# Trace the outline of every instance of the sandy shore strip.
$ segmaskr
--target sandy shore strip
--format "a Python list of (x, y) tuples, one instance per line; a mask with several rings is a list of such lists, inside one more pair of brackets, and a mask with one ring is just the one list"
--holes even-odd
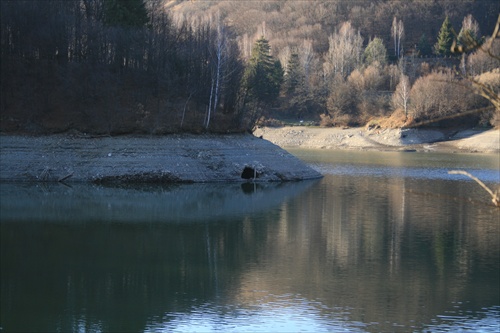
[(432, 151), (495, 153), (500, 153), (500, 129), (478, 130), (471, 129), (466, 130), (408, 129), (392, 129), (340, 128), (326, 128), (302, 126), (282, 127), (277, 128), (265, 127), (258, 128), (253, 134), (284, 148), (295, 147), (322, 149), (396, 150)]
[(278, 146), (249, 134), (219, 135), (185, 135), (146, 137), (129, 136), (90, 138), (83, 135), (20, 136), (0, 135), (0, 181), (44, 181), (111, 183), (184, 183), (265, 181), (289, 181), (321, 178), (320, 174), (297, 158)]

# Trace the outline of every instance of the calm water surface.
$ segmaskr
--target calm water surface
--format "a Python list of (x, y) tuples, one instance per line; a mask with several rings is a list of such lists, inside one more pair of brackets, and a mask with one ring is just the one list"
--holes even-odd
[(326, 176), (321, 180), (281, 184), (214, 184), (174, 186), (110, 187), (83, 185), (30, 185), (0, 184), (1, 274), (0, 332), (37, 331), (72, 332), (199, 332), (222, 331), (267, 332), (323, 331), (344, 332), (498, 332), (500, 328), (500, 210), (492, 206), (487, 192), (464, 176), (446, 174), (451, 169), (466, 169), (493, 187), (500, 183), (498, 156), (425, 153), (394, 153), (311, 150), (291, 150)]

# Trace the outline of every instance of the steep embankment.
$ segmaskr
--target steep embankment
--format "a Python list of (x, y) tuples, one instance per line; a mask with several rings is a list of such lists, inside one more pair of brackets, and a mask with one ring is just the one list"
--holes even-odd
[(114, 183), (133, 182), (201, 182), (244, 181), (256, 177), (255, 181), (286, 181), (319, 178), (321, 175), (287, 152), (268, 141), (257, 138), (251, 135), (175, 135), (159, 137), (114, 137), (88, 138), (81, 136), (58, 135), (38, 137), (0, 135), (0, 181), (48, 181)]
[(475, 152), (496, 153), (500, 152), (500, 130), (496, 129), (486, 130), (472, 130), (452, 131), (424, 129), (379, 129), (349, 128), (345, 129), (337, 128), (321, 128), (305, 127), (291, 127), (273, 128), (265, 127), (257, 129), (254, 134), (272, 142), (281, 147), (293, 147), (335, 149), (360, 149), (383, 150), (415, 150), (428, 151)]

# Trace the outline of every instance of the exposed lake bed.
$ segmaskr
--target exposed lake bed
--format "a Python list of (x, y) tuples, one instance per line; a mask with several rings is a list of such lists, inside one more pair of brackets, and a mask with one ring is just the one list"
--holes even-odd
[(0, 181), (48, 181), (114, 183), (174, 183), (219, 182), (266, 181), (286, 181), (318, 178), (322, 176), (298, 159), (278, 146), (249, 134), (217, 135), (174, 135), (153, 137), (141, 136), (93, 137), (82, 135), (62, 135), (44, 136), (22, 136), (4, 135), (0, 137)]
[(0, 181), (60, 181), (69, 182), (86, 181), (98, 183), (172, 183), (245, 181), (251, 179), (255, 181), (288, 181), (320, 178), (321, 174), (317, 173), (284, 149), (296, 147), (305, 148), (373, 150), (460, 152), (500, 153), (500, 131), (496, 129), (485, 131), (472, 130), (449, 132), (433, 130), (370, 129), (352, 128), (345, 129), (335, 128), (285, 127), (281, 128), (258, 128), (254, 134), (210, 135), (124, 136), (95, 138), (84, 134), (72, 135), (63, 134), (44, 136), (0, 135)]
[(409, 128), (405, 129), (357, 128), (324, 128), (304, 126), (289, 126), (287, 127), (262, 127), (257, 129), (254, 134), (272, 142), (282, 147), (293, 147), (327, 149), (377, 150), (381, 151), (392, 150), (457, 152), (468, 153), (476, 152), (483, 153), (500, 153), (500, 129), (494, 129), (423, 129)]

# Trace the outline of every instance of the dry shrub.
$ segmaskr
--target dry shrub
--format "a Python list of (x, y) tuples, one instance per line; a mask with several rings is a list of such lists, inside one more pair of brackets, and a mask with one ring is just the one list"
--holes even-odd
[(405, 114), (403, 109), (398, 108), (388, 117), (384, 117), (379, 119), (378, 122), (379, 126), (383, 128), (400, 128), (411, 125), (413, 122), (413, 118), (409, 116), (406, 120)]
[[(477, 75), (498, 69), (499, 65), (498, 60), (491, 56), (487, 53), (482, 50), (478, 50), (469, 56), (467, 62), (469, 71), (471, 75)], [(498, 39), (494, 39), (491, 45), (490, 53), (498, 55), (500, 54), (500, 43)], [(490, 41), (491, 40), (487, 40), (484, 45), (489, 45)]]
[(453, 76), (451, 72), (434, 72), (429, 75), (417, 79), (410, 92), (410, 111), (412, 116), (418, 121), (424, 121), (460, 113), (472, 109), (476, 100), (472, 92), (467, 86), (467, 82), (458, 80)]
[(481, 126), (491, 126), (495, 128), (500, 128), (500, 112), (497, 110), (490, 110), (481, 113), (480, 116), (479, 122)]
[(500, 128), (500, 112), (497, 110), (490, 119), (490, 123), (493, 127), (498, 128)]
[(358, 69), (354, 70), (349, 76), (347, 80), (349, 84), (351, 84), (358, 92), (365, 91), (372, 91), (379, 90), (386, 80), (385, 74), (383, 72), (381, 67), (375, 64), (367, 66), (362, 72)]
[(358, 91), (362, 91), (366, 88), (365, 87), (364, 77), (362, 73), (359, 69), (355, 69), (349, 76), (347, 79), (347, 84), (348, 84), (353, 88)]
[(363, 73), (364, 87), (365, 90), (379, 90), (384, 83), (385, 81), (385, 76), (383, 72), (381, 67), (376, 65), (370, 65), (365, 69)]
[(386, 67), (386, 74), (388, 77), (388, 85), (387, 89), (391, 91), (393, 91), (399, 82), (400, 76), (401, 76), (401, 72), (400, 68), (396, 65), (390, 65)]
[(384, 115), (389, 108), (389, 100), (387, 95), (380, 91), (386, 83), (387, 77), (382, 68), (376, 65), (367, 66), (362, 73), (356, 69), (349, 77), (347, 82), (356, 88), (356, 105), (358, 122), (365, 123), (371, 118)]
[(334, 122), (332, 117), (330, 115), (326, 114), (321, 114), (320, 117), (320, 126), (323, 127), (332, 127), (334, 126)]
[(361, 123), (366, 123), (366, 121), (374, 117), (378, 117), (386, 115), (390, 110), (390, 95), (378, 92), (368, 92), (370, 91), (361, 93), (359, 104), (358, 102), (357, 107), (359, 111), (358, 118)]
[[(500, 97), (500, 70), (498, 68), (492, 71), (484, 73), (473, 78), (479, 83), (484, 85), (493, 91)], [(500, 127), (500, 110), (496, 109), (495, 109), (481, 113), (480, 118), (480, 124), (485, 126), (490, 125), (494, 127)], [(483, 98), (478, 97), (479, 100), (477, 104), (482, 106), (482, 104), (487, 105), (492, 105)]]
[(353, 126), (358, 125), (358, 123), (356, 119), (350, 115), (346, 114), (335, 118), (335, 120), (334, 125), (343, 127), (344, 126)]
[(425, 76), (430, 74), (431, 72), (431, 68), (430, 64), (426, 62), (422, 62), (420, 66), (419, 75), (420, 76)]
[(495, 68), (497, 69), (487, 72), (486, 72), (476, 76), (475, 79), (479, 82), (486, 85), (495, 91), (499, 91), (500, 89), (500, 68)]
[(356, 116), (357, 112), (356, 106), (358, 93), (354, 85), (349, 82), (345, 82), (342, 78), (337, 76), (334, 80), (330, 93), (327, 99), (327, 110), (329, 114), (332, 118), (337, 118), (344, 115), (348, 114), (352, 116)]
[(352, 126), (357, 124), (355, 120), (351, 116), (346, 114), (338, 116), (334, 118), (327, 114), (324, 114), (320, 115), (321, 120), (320, 121), (320, 126), (323, 127), (331, 127), (338, 126), (336, 127), (345, 126)]
[[(389, 70), (380, 66), (375, 63), (363, 69), (355, 69), (345, 81), (341, 76), (336, 76), (332, 83), (332, 87), (326, 101), (328, 114), (333, 120), (324, 119), (322, 122), (326, 127), (331, 121), (336, 125), (350, 125), (363, 124), (373, 117), (378, 117), (384, 115), (389, 109), (390, 99), (388, 94), (381, 91), (387, 89), (391, 77), (388, 73)], [(396, 70), (396, 67), (389, 67)]]
[(261, 119), (259, 119), (256, 125), (258, 126), (265, 127), (280, 127), (284, 125), (284, 123), (278, 119), (261, 117)]

